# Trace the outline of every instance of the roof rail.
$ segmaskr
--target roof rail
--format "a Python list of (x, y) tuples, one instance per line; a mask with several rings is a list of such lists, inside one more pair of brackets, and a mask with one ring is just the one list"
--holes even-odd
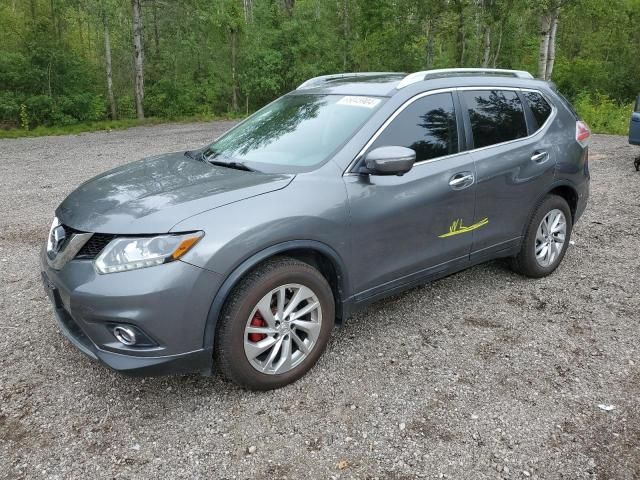
[(398, 72), (357, 72), (355, 73), (343, 73), (319, 76), (307, 80), (297, 87), (297, 90), (312, 88), (319, 86), (323, 84), (332, 80), (340, 79), (345, 78), (363, 78), (379, 76), (384, 75), (398, 75)]
[(534, 78), (529, 72), (518, 70), (499, 69), (479, 68), (450, 68), (448, 69), (440, 69), (430, 70), (413, 73), (408, 75), (397, 85), (396, 89), (401, 89), (411, 84), (428, 79), (429, 77), (450, 76), (461, 74), (493, 75), (502, 76), (509, 76), (526, 79), (532, 79)]

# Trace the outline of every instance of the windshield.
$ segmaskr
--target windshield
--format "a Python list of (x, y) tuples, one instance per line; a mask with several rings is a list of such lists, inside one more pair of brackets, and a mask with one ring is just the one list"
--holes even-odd
[(309, 170), (323, 162), (355, 133), (382, 103), (382, 98), (361, 96), (294, 94), (282, 97), (254, 114), (208, 147), (204, 152), (204, 156), (208, 161), (242, 163), (258, 171), (292, 173)]

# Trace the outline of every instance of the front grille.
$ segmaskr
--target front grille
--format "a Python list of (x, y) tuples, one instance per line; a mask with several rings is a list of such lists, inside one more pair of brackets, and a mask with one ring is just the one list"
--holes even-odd
[(116, 235), (95, 233), (89, 240), (81, 249), (78, 253), (75, 258), (80, 259), (93, 259), (97, 257), (108, 243), (116, 237)]
[[(108, 243), (116, 237), (116, 235), (110, 234), (94, 233), (77, 254), (74, 258), (79, 259), (93, 259), (97, 257)], [(62, 225), (65, 231), (66, 238), (64, 247), (74, 234), (87, 233), (87, 232), (80, 231), (66, 225)]]

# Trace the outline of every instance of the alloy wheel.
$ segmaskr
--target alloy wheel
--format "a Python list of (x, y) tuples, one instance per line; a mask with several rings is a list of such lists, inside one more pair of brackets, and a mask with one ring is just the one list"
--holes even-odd
[(536, 232), (535, 249), (535, 256), (538, 263), (541, 267), (548, 267), (554, 264), (558, 259), (563, 249), (566, 237), (567, 227), (567, 223), (564, 213), (558, 209), (553, 209), (545, 215)]
[(322, 309), (317, 296), (310, 288), (300, 284), (288, 284), (277, 287), (263, 296), (254, 308), (246, 323), (244, 334), (244, 348), (245, 354), (251, 365), (260, 372), (273, 375), (286, 373), (302, 363), (316, 345), (322, 325)]

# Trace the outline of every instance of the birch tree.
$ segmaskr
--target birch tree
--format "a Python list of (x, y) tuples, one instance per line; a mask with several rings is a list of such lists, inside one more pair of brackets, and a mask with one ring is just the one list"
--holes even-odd
[(140, 0), (131, 0), (132, 8), (133, 34), (134, 60), (134, 72), (135, 84), (134, 88), (136, 109), (137, 119), (144, 119), (144, 108), (143, 104), (144, 96), (144, 57), (142, 32), (141, 4)]
[(116, 103), (113, 88), (112, 61), (112, 56), (108, 13), (105, 2), (102, 2), (102, 19), (104, 31), (105, 66), (106, 81), (107, 87), (107, 94), (110, 108), (111, 120), (117, 120), (117, 114)]

